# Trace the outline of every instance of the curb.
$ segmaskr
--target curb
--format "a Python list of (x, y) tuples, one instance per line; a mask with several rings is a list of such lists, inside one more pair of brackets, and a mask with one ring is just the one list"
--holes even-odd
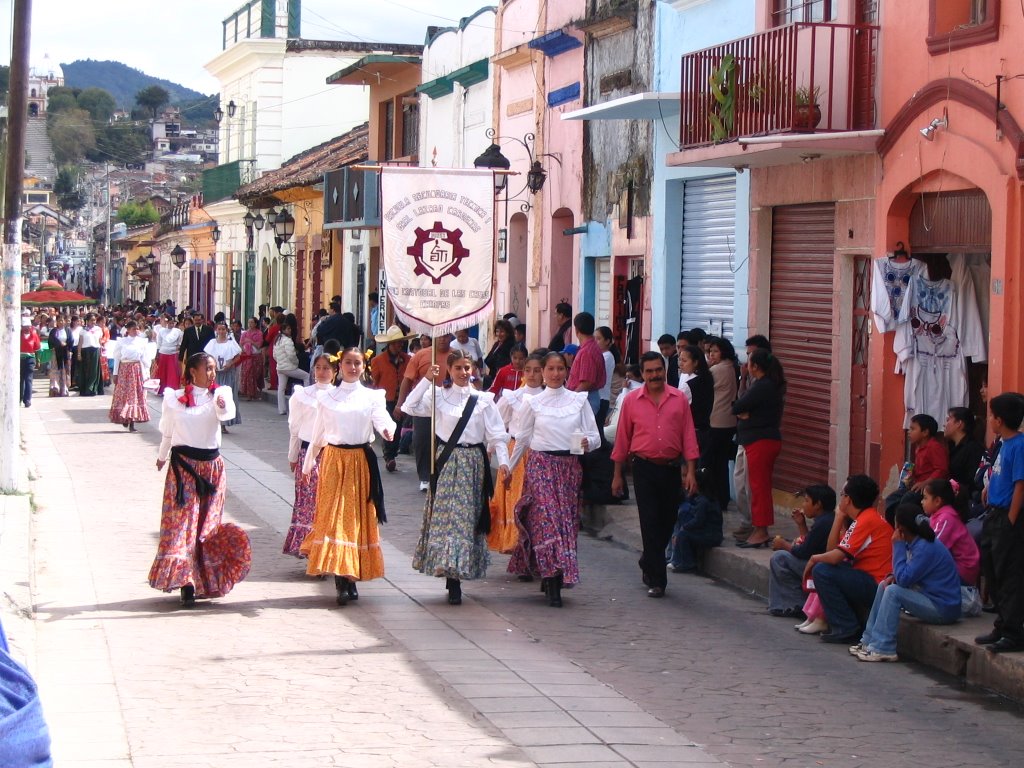
[[(963, 683), (983, 688), (1008, 698), (1019, 704), (1024, 704), (1024, 654), (994, 654), (975, 644), (973, 638), (990, 630), (993, 618), (989, 613), (978, 617), (963, 619), (955, 624), (946, 626), (928, 625), (905, 615), (901, 621), (898, 639), (899, 655), (955, 677)], [(704, 575), (766, 600), (768, 590), (770, 550), (742, 550), (727, 545), (709, 550), (704, 563)], [(582, 529), (602, 540), (611, 541), (638, 552), (643, 551), (635, 502), (627, 501), (617, 505), (584, 505), (581, 517)], [(777, 509), (776, 518), (780, 523), (772, 529), (790, 538), (796, 533), (785, 511)], [(724, 527), (728, 531), (737, 520), (734, 513), (726, 513)]]

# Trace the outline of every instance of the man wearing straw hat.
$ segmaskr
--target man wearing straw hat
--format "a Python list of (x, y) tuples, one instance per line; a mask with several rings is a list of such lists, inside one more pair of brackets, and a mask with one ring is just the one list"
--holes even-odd
[[(374, 388), (385, 390), (386, 406), (389, 413), (397, 412), (399, 390), (410, 358), (409, 354), (405, 351), (406, 341), (416, 334), (404, 334), (399, 326), (391, 325), (385, 333), (374, 336), (376, 343), (386, 345), (386, 349), (372, 359), (371, 372)], [(383, 456), (387, 472), (395, 472), (397, 468), (396, 462), (399, 446), (401, 429), (396, 429), (392, 439), (383, 444)]]

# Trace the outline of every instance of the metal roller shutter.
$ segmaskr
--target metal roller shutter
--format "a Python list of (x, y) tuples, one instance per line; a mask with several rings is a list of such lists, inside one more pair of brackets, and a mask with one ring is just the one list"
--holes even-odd
[(604, 326), (611, 327), (611, 262), (610, 258), (595, 259), (595, 318), (597, 327)]
[(688, 181), (684, 185), (683, 206), (683, 223), (680, 316), (680, 330), (700, 327), (718, 334), (731, 327), (734, 317), (735, 277), (733, 273), (736, 248), (735, 224), (736, 210), (736, 190), (735, 175)]
[(782, 421), (782, 450), (775, 467), (774, 487), (791, 492), (813, 483), (824, 483), (828, 480), (831, 412), (831, 367), (834, 326), (834, 269), (835, 209), (833, 203), (775, 207), (773, 213), (769, 323), (769, 336), (774, 352), (784, 367), (787, 384), (786, 404)]

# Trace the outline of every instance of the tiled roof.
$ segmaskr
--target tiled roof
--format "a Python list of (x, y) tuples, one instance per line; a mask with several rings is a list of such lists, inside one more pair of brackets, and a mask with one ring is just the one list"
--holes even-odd
[(364, 123), (346, 133), (296, 155), (288, 160), (279, 168), (266, 173), (259, 178), (238, 188), (235, 196), (242, 202), (252, 201), (289, 188), (309, 186), (320, 183), (326, 172), (366, 160), (368, 156), (368, 143), (369, 123)]

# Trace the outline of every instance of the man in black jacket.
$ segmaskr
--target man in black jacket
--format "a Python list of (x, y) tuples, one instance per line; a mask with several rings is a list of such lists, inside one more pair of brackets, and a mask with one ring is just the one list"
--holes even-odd
[(209, 326), (205, 324), (203, 315), (197, 311), (192, 314), (193, 327), (185, 330), (180, 347), (179, 356), (182, 363), (186, 363), (191, 356), (205, 350), (206, 345), (215, 337), (214, 330)]
[(341, 313), (341, 305), (339, 301), (332, 301), (330, 305), (331, 314), (318, 325), (315, 343), (322, 344), (329, 339), (336, 339), (341, 345), (343, 350), (357, 345), (359, 340), (359, 332), (357, 327), (350, 317)]

